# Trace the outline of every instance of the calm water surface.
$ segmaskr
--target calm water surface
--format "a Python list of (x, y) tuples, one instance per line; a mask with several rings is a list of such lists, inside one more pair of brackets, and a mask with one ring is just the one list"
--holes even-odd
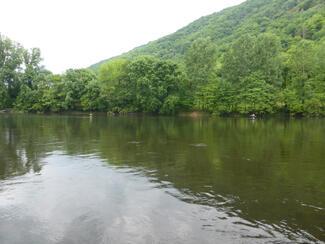
[(118, 117), (114, 118), (77, 116), (0, 115), (0, 244), (95, 243), (279, 243), (325, 243), (325, 120), (319, 119), (289, 120), (268, 120), (228, 119), (148, 117)]

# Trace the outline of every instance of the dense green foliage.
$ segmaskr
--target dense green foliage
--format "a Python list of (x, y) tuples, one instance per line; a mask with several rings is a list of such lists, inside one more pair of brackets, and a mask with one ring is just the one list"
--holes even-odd
[[(325, 30), (324, 22), (325, 8), (324, 0), (248, 0), (241, 4), (201, 18), (172, 34), (135, 49), (121, 56), (128, 58), (136, 57), (140, 55), (152, 55), (160, 58), (182, 60), (190, 47), (194, 41), (200, 38), (211, 38), (217, 49), (220, 58), (233, 43), (237, 41), (242, 35), (249, 34), (252, 36), (256, 36), (262, 33), (273, 33), (279, 38), (284, 49), (288, 48), (293, 44), (297, 43), (302, 38), (317, 41), (324, 38)], [(104, 60), (92, 66), (95, 69), (108, 60)]]
[(181, 107), (181, 94), (184, 89), (182, 74), (176, 64), (168, 61), (163, 61), (148, 57), (141, 57), (129, 63), (121, 75), (120, 81), (111, 89), (113, 90), (110, 94), (110, 102), (114, 112), (141, 112), (164, 113), (174, 113), (177, 109)]
[(89, 111), (105, 111), (115, 113), (144, 112), (166, 114), (187, 110), (199, 110), (219, 114), (244, 114), (255, 113), (259, 114), (286, 113), (294, 115), (325, 115), (325, 2), (321, 0), (249, 0), (242, 4), (202, 18), (173, 34), (138, 48), (117, 58), (94, 65), (92, 69), (67, 70), (63, 75), (54, 75), (40, 67), (41, 58), (39, 49), (28, 50), (4, 37), (0, 37), (0, 109), (13, 107), (18, 110), (39, 112), (80, 110)]

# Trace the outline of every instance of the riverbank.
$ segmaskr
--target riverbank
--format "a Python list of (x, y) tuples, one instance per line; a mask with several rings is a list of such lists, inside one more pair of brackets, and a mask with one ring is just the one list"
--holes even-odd
[(0, 110), (0, 114), (26, 114), (49, 115), (60, 115), (85, 116), (93, 117), (94, 116), (122, 117), (127, 116), (152, 116), (173, 117), (177, 117), (200, 118), (205, 118), (209, 117), (214, 118), (218, 117), (223, 118), (241, 118), (258, 119), (281, 118), (295, 118), (299, 119), (304, 118), (324, 118), (325, 116), (320, 115), (308, 114), (291, 114), (282, 112), (269, 114), (256, 114), (254, 118), (251, 117), (251, 114), (242, 114), (238, 113), (220, 114), (212, 113), (201, 111), (184, 111), (173, 114), (163, 114), (140, 112), (116, 113), (111, 112), (97, 111), (63, 111), (55, 112), (51, 111), (45, 112), (28, 112), (20, 111), (12, 109), (4, 109)]

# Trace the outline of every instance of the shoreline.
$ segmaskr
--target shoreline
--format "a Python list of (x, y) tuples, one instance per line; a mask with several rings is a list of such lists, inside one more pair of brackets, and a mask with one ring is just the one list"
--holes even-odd
[(0, 111), (0, 115), (5, 114), (19, 114), (42, 115), (69, 115), (76, 116), (80, 115), (84, 116), (87, 115), (91, 117), (95, 115), (111, 117), (129, 117), (136, 116), (134, 117), (147, 116), (176, 117), (199, 118), (245, 118), (253, 120), (258, 119), (281, 118), (295, 119), (310, 118), (325, 118), (325, 116), (321, 115), (303, 115), (301, 114), (297, 115), (285, 113), (282, 112), (270, 114), (265, 114), (257, 115), (255, 119), (253, 119), (249, 116), (252, 114), (238, 114), (234, 113), (228, 114), (215, 114), (207, 112), (201, 111), (184, 111), (173, 114), (164, 114), (141, 112), (117, 113), (98, 111), (71, 111), (49, 112), (29, 112), (19, 111), (11, 109), (4, 109)]

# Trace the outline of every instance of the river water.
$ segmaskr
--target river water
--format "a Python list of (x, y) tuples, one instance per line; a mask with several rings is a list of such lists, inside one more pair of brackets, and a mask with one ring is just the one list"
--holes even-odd
[(0, 116), (0, 244), (92, 243), (300, 243), (325, 243), (325, 119), (274, 119), (256, 120), (228, 118), (146, 117), (116, 117), (77, 115), (4, 115)]

